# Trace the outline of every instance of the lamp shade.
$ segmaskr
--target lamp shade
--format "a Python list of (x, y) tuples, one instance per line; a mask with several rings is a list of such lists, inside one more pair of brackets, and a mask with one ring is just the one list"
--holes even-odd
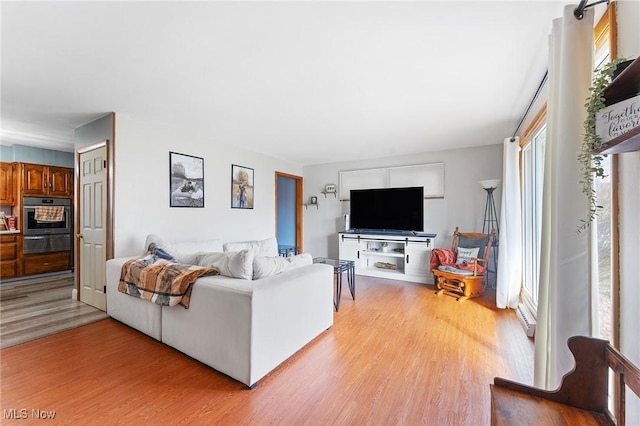
[(479, 181), (480, 185), (484, 188), (486, 189), (493, 188), (497, 188), (501, 181), (501, 179), (488, 179), (490, 180), (485, 180)]

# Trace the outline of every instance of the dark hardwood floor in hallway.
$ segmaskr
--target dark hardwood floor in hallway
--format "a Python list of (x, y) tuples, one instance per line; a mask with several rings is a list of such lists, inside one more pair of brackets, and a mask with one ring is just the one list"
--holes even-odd
[(74, 287), (74, 277), (73, 272), (36, 277), (0, 283), (0, 348), (4, 348), (36, 339), (103, 319), (107, 317), (106, 313), (83, 303), (72, 299), (72, 291)]
[(490, 384), (497, 375), (531, 384), (533, 371), (533, 343), (525, 335), (513, 311), (496, 309), (492, 291), (479, 298), (460, 303), (447, 296), (436, 296), (432, 286), (357, 276), (357, 301), (352, 301), (348, 292), (343, 292), (340, 311), (334, 314), (334, 325), (260, 381), (252, 390), (171, 348), (111, 319), (102, 321), (1, 350), (1, 371), (0, 422), (4, 425), (24, 422), (7, 418), (15, 410), (25, 409), (30, 419), (37, 410), (56, 413), (51, 424), (142, 424), (345, 425), (488, 425), (490, 421)]

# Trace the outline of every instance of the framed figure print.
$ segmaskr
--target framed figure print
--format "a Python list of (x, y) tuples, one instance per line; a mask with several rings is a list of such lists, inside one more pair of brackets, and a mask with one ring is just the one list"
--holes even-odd
[(254, 205), (254, 169), (233, 164), (232, 165), (232, 177), (231, 200), (231, 208), (249, 209), (253, 209)]
[(203, 158), (172, 152), (170, 152), (170, 207), (204, 207), (204, 162)]

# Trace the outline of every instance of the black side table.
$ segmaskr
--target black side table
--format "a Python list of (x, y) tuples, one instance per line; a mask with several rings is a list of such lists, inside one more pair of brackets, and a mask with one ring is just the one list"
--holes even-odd
[(321, 263), (331, 265), (334, 269), (334, 273), (336, 277), (336, 294), (334, 298), (334, 307), (337, 313), (339, 309), (342, 287), (342, 276), (343, 272), (346, 272), (348, 286), (353, 300), (355, 300), (355, 262), (347, 260), (339, 260), (319, 257), (313, 259), (313, 263)]

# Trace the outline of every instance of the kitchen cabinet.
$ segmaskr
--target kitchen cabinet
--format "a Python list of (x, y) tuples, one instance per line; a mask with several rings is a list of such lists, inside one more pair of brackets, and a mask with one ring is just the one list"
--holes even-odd
[(70, 197), (73, 195), (73, 169), (69, 168), (43, 165), (37, 164), (21, 163), (22, 187), (22, 196), (37, 196)]
[(0, 237), (0, 278), (3, 279), (11, 278), (19, 276), (18, 241), (18, 234), (2, 234)]
[(14, 176), (14, 172), (15, 168), (13, 163), (0, 162), (0, 205), (15, 205), (16, 198), (15, 193)]
[(30, 254), (22, 255), (23, 269), (23, 275), (29, 275), (71, 270), (71, 251), (61, 251), (61, 252)]

